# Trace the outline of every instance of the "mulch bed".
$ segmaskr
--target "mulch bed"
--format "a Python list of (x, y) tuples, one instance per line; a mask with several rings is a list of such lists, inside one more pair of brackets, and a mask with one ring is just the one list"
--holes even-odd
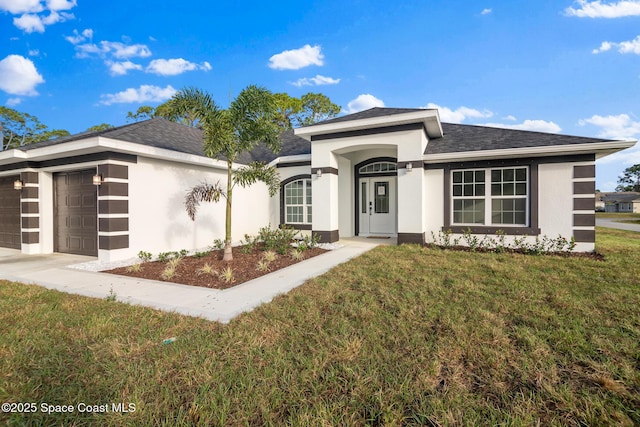
[[(139, 271), (132, 271), (127, 267), (122, 267), (102, 272), (113, 274), (159, 281), (218, 289), (227, 289), (253, 279), (300, 262), (292, 258), (289, 254), (283, 255), (277, 254), (276, 259), (269, 264), (269, 271), (257, 271), (258, 262), (263, 258), (264, 252), (255, 248), (251, 253), (243, 253), (239, 247), (233, 247), (233, 260), (229, 262), (222, 261), (223, 250), (215, 250), (203, 257), (188, 256), (181, 259), (175, 271), (175, 275), (170, 279), (165, 280), (161, 276), (167, 265), (165, 262), (155, 261), (143, 263)], [(215, 272), (220, 273), (228, 267), (232, 268), (234, 280), (228, 284), (216, 274), (204, 274), (198, 271), (206, 264), (210, 265)], [(327, 249), (313, 248), (304, 251), (304, 260), (327, 252)]]

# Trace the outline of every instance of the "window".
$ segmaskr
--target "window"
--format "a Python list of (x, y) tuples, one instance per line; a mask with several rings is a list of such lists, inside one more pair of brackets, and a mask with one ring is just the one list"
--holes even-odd
[(393, 172), (397, 171), (397, 167), (396, 163), (392, 162), (383, 161), (381, 162), (377, 162), (366, 165), (359, 168), (359, 174), (365, 175), (366, 174), (382, 173)]
[(528, 167), (512, 167), (510, 168), (499, 168), (452, 171), (452, 200), (453, 210), (452, 223), (456, 225), (501, 225), (528, 226)]
[(285, 224), (311, 224), (312, 220), (312, 188), (310, 179), (300, 179), (286, 184), (284, 187), (284, 198)]

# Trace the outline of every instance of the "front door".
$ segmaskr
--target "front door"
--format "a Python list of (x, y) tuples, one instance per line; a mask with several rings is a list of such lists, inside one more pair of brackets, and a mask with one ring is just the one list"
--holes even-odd
[(397, 204), (396, 193), (396, 177), (371, 177), (371, 178), (359, 178), (359, 235), (391, 235), (396, 234), (397, 230), (396, 225), (396, 208)]

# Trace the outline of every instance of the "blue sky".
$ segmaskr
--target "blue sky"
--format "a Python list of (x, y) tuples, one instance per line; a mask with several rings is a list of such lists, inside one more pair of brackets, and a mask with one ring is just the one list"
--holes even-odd
[[(256, 84), (297, 97), (310, 91), (325, 93), (347, 113), (376, 106), (399, 107), (439, 107), (442, 121), (486, 125), (616, 139), (639, 139), (640, 127), (640, 0), (408, 1), (403, 2), (343, 0), (260, 2), (173, 2), (61, 0), (0, 0), (0, 104), (35, 115), (50, 128), (61, 128), (76, 133), (97, 124), (126, 125), (126, 114), (142, 105), (158, 105), (184, 86), (195, 86), (211, 92), (222, 107), (246, 85)], [(640, 162), (640, 147), (635, 147), (597, 162), (597, 187), (603, 191), (612, 190), (622, 169)]]

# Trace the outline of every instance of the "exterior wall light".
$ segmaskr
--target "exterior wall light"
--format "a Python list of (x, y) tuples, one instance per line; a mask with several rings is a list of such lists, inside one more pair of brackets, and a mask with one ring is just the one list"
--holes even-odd
[(13, 186), (14, 190), (18, 190), (18, 191), (22, 190), (24, 185), (22, 181), (20, 179), (16, 179), (18, 180), (15, 180)]
[(406, 163), (406, 171), (408, 172), (412, 172), (412, 163), (408, 162), (410, 163)]
[(97, 174), (92, 177), (92, 181), (93, 185), (98, 186), (99, 186), (103, 183), (102, 176), (103, 175)]
[(320, 178), (322, 175), (322, 171), (319, 167), (316, 172), (317, 178)]

